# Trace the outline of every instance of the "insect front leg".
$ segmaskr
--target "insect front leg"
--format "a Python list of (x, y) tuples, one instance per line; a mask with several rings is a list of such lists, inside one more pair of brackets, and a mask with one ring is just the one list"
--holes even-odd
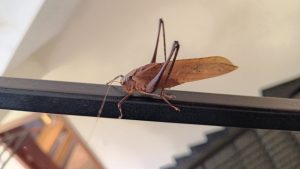
[(98, 111), (97, 117), (100, 117), (103, 110), (106, 99), (107, 96), (112, 83), (115, 82), (119, 82), (115, 80), (119, 78), (121, 78), (121, 81), (124, 76), (123, 75), (119, 75), (117, 76), (113, 79), (107, 83), (106, 84), (108, 87), (105, 95), (99, 110)]
[(162, 28), (163, 34), (164, 50), (164, 58), (166, 62), (166, 46), (165, 33), (165, 29), (163, 20), (160, 17), (159, 21), (159, 25), (158, 34), (155, 47), (154, 53), (152, 59), (150, 63), (156, 63), (156, 59), (158, 47), (160, 35), (161, 30)]
[(121, 119), (123, 116), (121, 105), (126, 101), (124, 100), (126, 100), (133, 94), (129, 94), (127, 95), (118, 102), (118, 107), (120, 114), (121, 115), (117, 118)]

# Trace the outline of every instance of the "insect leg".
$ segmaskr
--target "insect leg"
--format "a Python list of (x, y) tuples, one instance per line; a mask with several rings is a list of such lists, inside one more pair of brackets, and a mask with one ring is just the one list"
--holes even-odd
[(173, 62), (172, 62), (170, 67), (169, 70), (166, 80), (168, 80), (169, 77), (174, 65), (178, 52), (180, 46), (178, 42), (179, 41), (174, 41), (170, 54), (167, 60), (162, 66), (162, 67), (158, 73), (149, 83), (146, 87), (146, 92), (151, 93), (156, 90), (157, 86), (159, 83), (167, 67), (170, 62), (171, 58), (174, 56)]
[(160, 95), (158, 94), (152, 93), (148, 93), (143, 91), (139, 91), (139, 93), (150, 96), (156, 97), (160, 97)]
[(166, 99), (164, 95), (161, 95), (161, 98), (170, 106), (174, 109), (179, 112), (181, 110), (179, 108), (173, 105)]
[[(178, 42), (176, 40), (175, 43), (177, 42), (178, 43), (178, 47), (176, 51), (175, 52), (173, 60), (171, 63), (168, 73), (166, 77), (165, 82), (167, 82), (173, 69), (178, 53), (180, 46)], [(168, 95), (164, 92), (164, 88), (162, 88), (160, 94), (160, 95), (166, 97), (164, 98), (172, 99), (176, 97), (172, 95)]]
[(163, 32), (164, 49), (164, 57), (166, 62), (166, 46), (165, 33), (165, 29), (163, 20), (160, 18), (159, 21), (159, 25), (158, 34), (155, 47), (154, 53), (152, 58), (151, 63), (156, 63), (156, 59), (158, 47), (160, 35), (161, 28)]
[(117, 118), (121, 119), (123, 116), (122, 110), (121, 106), (125, 101), (126, 100), (131, 96), (131, 94), (127, 94), (126, 96), (121, 99), (118, 103), (118, 107), (120, 114), (121, 115)]
[(174, 99), (177, 97), (175, 95), (171, 95), (166, 93), (165, 92), (163, 88), (160, 93), (160, 96), (163, 96), (169, 100)]
[(173, 95), (169, 95), (164, 93), (158, 94), (153, 93), (149, 93), (141, 91), (138, 92), (145, 95), (156, 97), (159, 97), (160, 98), (162, 94), (166, 99), (170, 100), (171, 99), (177, 98)]
[[(167, 82), (173, 69), (178, 53), (180, 47), (178, 43), (178, 48), (175, 52), (173, 60), (171, 63), (168, 73), (165, 80), (163, 81)], [(165, 97), (169, 99), (172, 99), (176, 97), (172, 95), (167, 95), (165, 92), (164, 88), (162, 88), (160, 94), (160, 95)]]
[(180, 109), (172, 104), (168, 101), (167, 97), (173, 97), (169, 95), (165, 95), (159, 94), (149, 93), (141, 91), (140, 93), (151, 96), (153, 96), (161, 98), (170, 106), (177, 111), (180, 111)]
[[(173, 61), (171, 63), (168, 73), (166, 77), (165, 82), (167, 82), (173, 69), (175, 63), (178, 53), (180, 46), (178, 42), (179, 41), (175, 41), (173, 46), (175, 53), (174, 54)], [(169, 55), (173, 55), (172, 53)]]
[(97, 117), (100, 117), (104, 107), (104, 105), (106, 101), (107, 96), (112, 83), (117, 81), (116, 80), (116, 79), (125, 77), (123, 75), (119, 75), (117, 76), (113, 79), (107, 83), (106, 84), (108, 87), (105, 95), (99, 110), (98, 111)]

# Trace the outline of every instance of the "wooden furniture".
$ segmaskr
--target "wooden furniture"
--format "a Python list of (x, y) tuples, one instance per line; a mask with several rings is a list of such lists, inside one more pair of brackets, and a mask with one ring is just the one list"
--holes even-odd
[(20, 164), (25, 168), (36, 169), (79, 169), (83, 168), (88, 169), (103, 169), (103, 167), (79, 136), (67, 120), (61, 116), (50, 116), (46, 114), (36, 114), (23, 118), (1, 127), (0, 132), (0, 136), (2, 147), (2, 152), (7, 152), (11, 155), (6, 159), (7, 161), (2, 162), (2, 167), (8, 163), (6, 162), (12, 158), (17, 159)]

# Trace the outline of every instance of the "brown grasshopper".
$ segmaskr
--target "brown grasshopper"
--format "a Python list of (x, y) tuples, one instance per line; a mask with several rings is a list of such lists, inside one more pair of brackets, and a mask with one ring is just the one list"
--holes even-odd
[[(107, 83), (107, 85), (111, 85), (114, 82), (119, 82), (122, 86), (127, 95), (118, 102), (118, 108), (120, 112), (119, 118), (122, 118), (123, 115), (121, 105), (132, 95), (136, 92), (140, 93), (144, 95), (152, 96), (157, 97), (162, 99), (171, 107), (177, 111), (181, 110), (168, 101), (176, 97), (165, 93), (165, 88), (169, 88), (188, 82), (209, 78), (214, 77), (225, 74), (237, 69), (237, 66), (235, 66), (227, 59), (223, 57), (219, 56), (212, 56), (203, 58), (199, 58), (176, 60), (180, 46), (178, 41), (174, 41), (170, 52), (168, 58), (166, 54), (166, 48), (165, 31), (163, 19), (159, 19), (159, 26), (157, 38), (154, 53), (150, 63), (133, 70), (126, 75), (119, 75)], [(159, 41), (161, 30), (162, 30), (164, 46), (164, 51), (165, 63), (156, 63), (156, 59)], [(107, 95), (109, 90), (109, 86), (106, 94), (99, 111), (98, 116), (99, 117), (103, 109), (105, 101)], [(152, 93), (161, 88), (160, 94)], [(120, 78), (120, 81), (116, 81), (116, 80)]]

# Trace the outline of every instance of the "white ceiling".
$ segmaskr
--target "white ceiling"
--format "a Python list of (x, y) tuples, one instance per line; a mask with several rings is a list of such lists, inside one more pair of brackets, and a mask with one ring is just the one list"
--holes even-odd
[[(225, 56), (240, 68), (234, 72), (220, 77), (181, 85), (174, 88), (179, 90), (259, 96), (262, 88), (299, 76), (300, 72), (299, 61), (300, 49), (298, 45), (300, 41), (300, 1), (292, 0), (287, 2), (281, 1), (243, 1), (235, 0), (221, 1), (193, 0), (187, 1), (173, 0), (161, 1), (157, 0), (151, 1), (132, 0), (120, 1), (91, 0), (80, 3), (70, 19), (65, 22), (62, 32), (55, 38), (42, 45), (20, 64), (6, 72), (6, 75), (21, 77), (92, 83), (105, 83), (119, 74), (124, 74), (137, 67), (149, 62), (153, 52), (158, 25), (158, 18), (162, 17), (165, 21), (168, 51), (173, 40), (179, 40), (181, 47), (178, 58), (190, 58), (217, 55)], [(203, 133), (213, 130), (212, 128), (200, 126), (181, 125), (102, 119), (97, 122), (94, 118), (72, 117), (70, 119), (108, 169), (123, 168), (157, 168), (172, 161), (172, 156), (183, 151), (190, 144), (203, 140)], [(46, 31), (31, 37), (33, 38), (47, 37)]]

